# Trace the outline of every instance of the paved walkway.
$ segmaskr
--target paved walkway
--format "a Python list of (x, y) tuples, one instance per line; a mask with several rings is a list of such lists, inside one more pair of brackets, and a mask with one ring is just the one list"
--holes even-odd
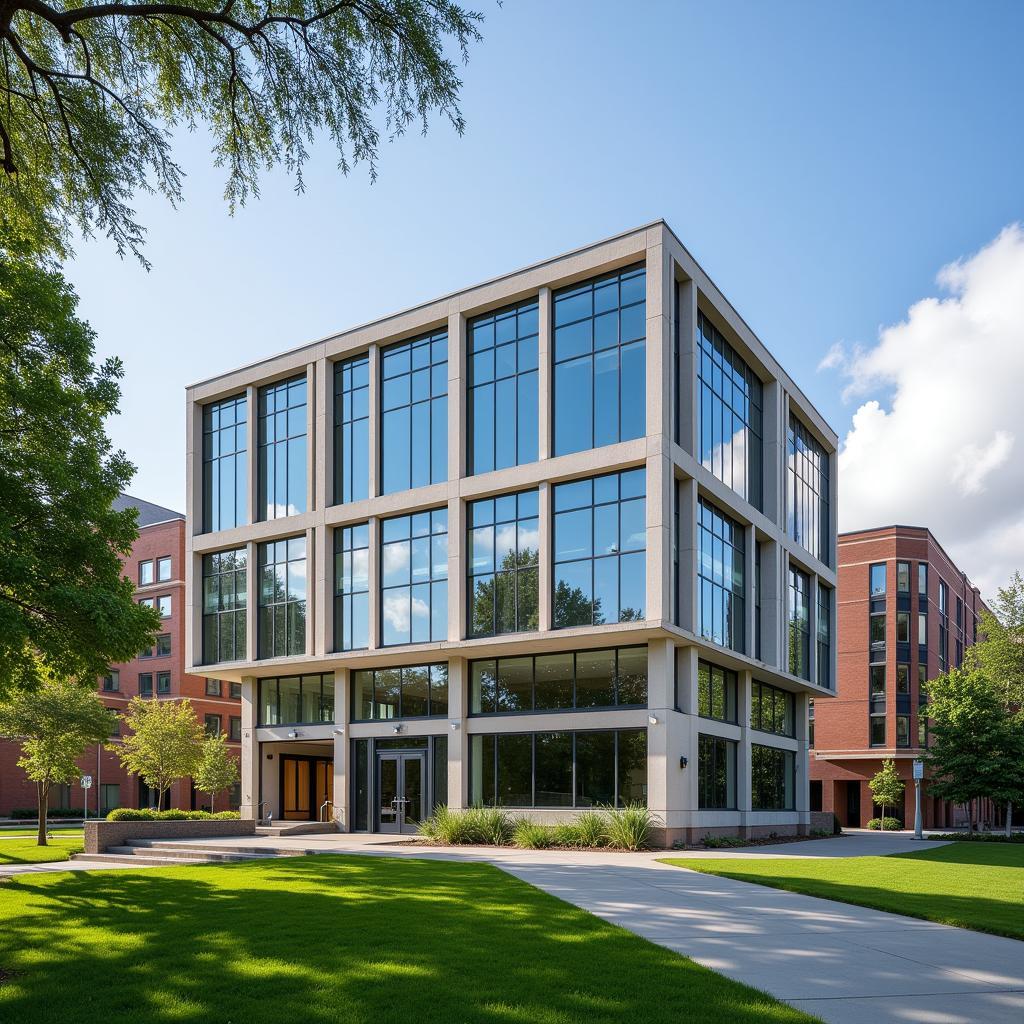
[[(609, 852), (524, 851), (487, 848), (427, 849), (380, 836), (309, 835), (290, 838), (216, 840), (217, 847), (258, 845), (301, 852), (329, 852), (489, 862), (546, 891), (737, 980), (758, 987), (833, 1024), (1016, 1024), (1024, 1021), (1024, 943), (685, 870), (658, 863), (660, 853), (628, 854)], [(820, 857), (875, 855), (922, 849), (922, 844), (901, 836), (855, 835), (842, 838), (737, 851), (682, 852), (671, 856), (741, 858), (753, 856)], [(87, 865), (85, 861), (66, 864), (28, 866), (38, 870), (60, 870)], [(893, 868), (909, 870), (905, 862), (896, 861)]]

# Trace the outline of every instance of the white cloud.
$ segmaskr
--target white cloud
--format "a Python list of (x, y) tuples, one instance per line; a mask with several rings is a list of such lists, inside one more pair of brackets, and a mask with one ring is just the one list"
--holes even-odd
[(845, 347), (842, 342), (835, 342), (829, 349), (819, 363), (817, 368), (818, 372), (826, 370), (840, 368), (845, 365), (847, 358)]
[[(957, 563), (990, 598), (1016, 568), (1024, 568), (1024, 472), (1019, 455), (1024, 439), (1024, 229), (1014, 224), (978, 252), (942, 269), (936, 278), (944, 296), (924, 298), (911, 307), (904, 321), (881, 329), (877, 346), (849, 353), (834, 345), (822, 362), (822, 368), (841, 367), (849, 382), (844, 395), (866, 397), (855, 413), (840, 454), (840, 530), (849, 530), (894, 523), (928, 526)], [(887, 406), (875, 396), (882, 392), (892, 397)]]

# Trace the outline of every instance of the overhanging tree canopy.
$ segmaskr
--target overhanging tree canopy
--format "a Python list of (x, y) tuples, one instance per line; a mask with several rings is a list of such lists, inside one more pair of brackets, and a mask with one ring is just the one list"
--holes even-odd
[(139, 254), (144, 234), (130, 205), (136, 190), (160, 191), (173, 201), (181, 197), (181, 171), (170, 153), (170, 128), (205, 123), (213, 134), (216, 163), (227, 168), (226, 197), (233, 206), (258, 191), (258, 172), (282, 162), (302, 186), (302, 168), (313, 138), (326, 132), (337, 146), (341, 171), (363, 160), (374, 170), (380, 142), (377, 115), (391, 137), (418, 121), (424, 130), (435, 111), (462, 132), (458, 95), (461, 84), (449, 48), (466, 60), (470, 43), (478, 40), (481, 15), (448, 0), (191, 0), (184, 2), (77, 2), (73, 0), (0, 0), (0, 181), (0, 226), (57, 253), (65, 252), (70, 228), (107, 233), (121, 251)]

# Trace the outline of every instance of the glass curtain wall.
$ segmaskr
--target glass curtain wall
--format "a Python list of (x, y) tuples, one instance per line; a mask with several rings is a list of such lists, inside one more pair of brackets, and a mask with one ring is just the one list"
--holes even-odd
[(258, 401), (258, 505), (261, 519), (268, 520), (304, 513), (307, 509), (307, 379), (304, 375), (261, 388)]
[(244, 394), (203, 406), (203, 532), (212, 532), (232, 528), (247, 523), (247, 494), (248, 482), (247, 459), (247, 402)]

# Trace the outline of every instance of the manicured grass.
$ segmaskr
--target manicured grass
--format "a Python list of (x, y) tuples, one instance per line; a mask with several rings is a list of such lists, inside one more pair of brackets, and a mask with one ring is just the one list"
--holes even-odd
[(81, 851), (83, 847), (83, 840), (79, 837), (54, 837), (49, 840), (49, 845), (42, 847), (38, 846), (34, 838), (0, 840), (0, 864), (11, 863), (50, 862), (67, 860), (73, 853)]
[[(37, 835), (37, 827), (11, 826), (0, 826), (0, 838), (4, 838), (10, 836)], [(83, 834), (83, 826), (52, 826), (48, 828), (48, 832), (55, 834), (74, 833)]]
[(665, 859), (667, 863), (716, 875), (1010, 937), (1024, 939), (1024, 848), (1018, 845), (955, 843), (946, 846), (890, 856), (810, 859), (782, 858)]
[(316, 855), (256, 864), (24, 875), (0, 885), (0, 1019), (27, 1024), (67, 1020), (82, 1024), (113, 1021), (266, 1024), (293, 1021), (317, 1024), (577, 1024), (757, 1024), (772, 1022), (809, 1024), (816, 1019), (562, 902), (488, 865), (405, 859)]

